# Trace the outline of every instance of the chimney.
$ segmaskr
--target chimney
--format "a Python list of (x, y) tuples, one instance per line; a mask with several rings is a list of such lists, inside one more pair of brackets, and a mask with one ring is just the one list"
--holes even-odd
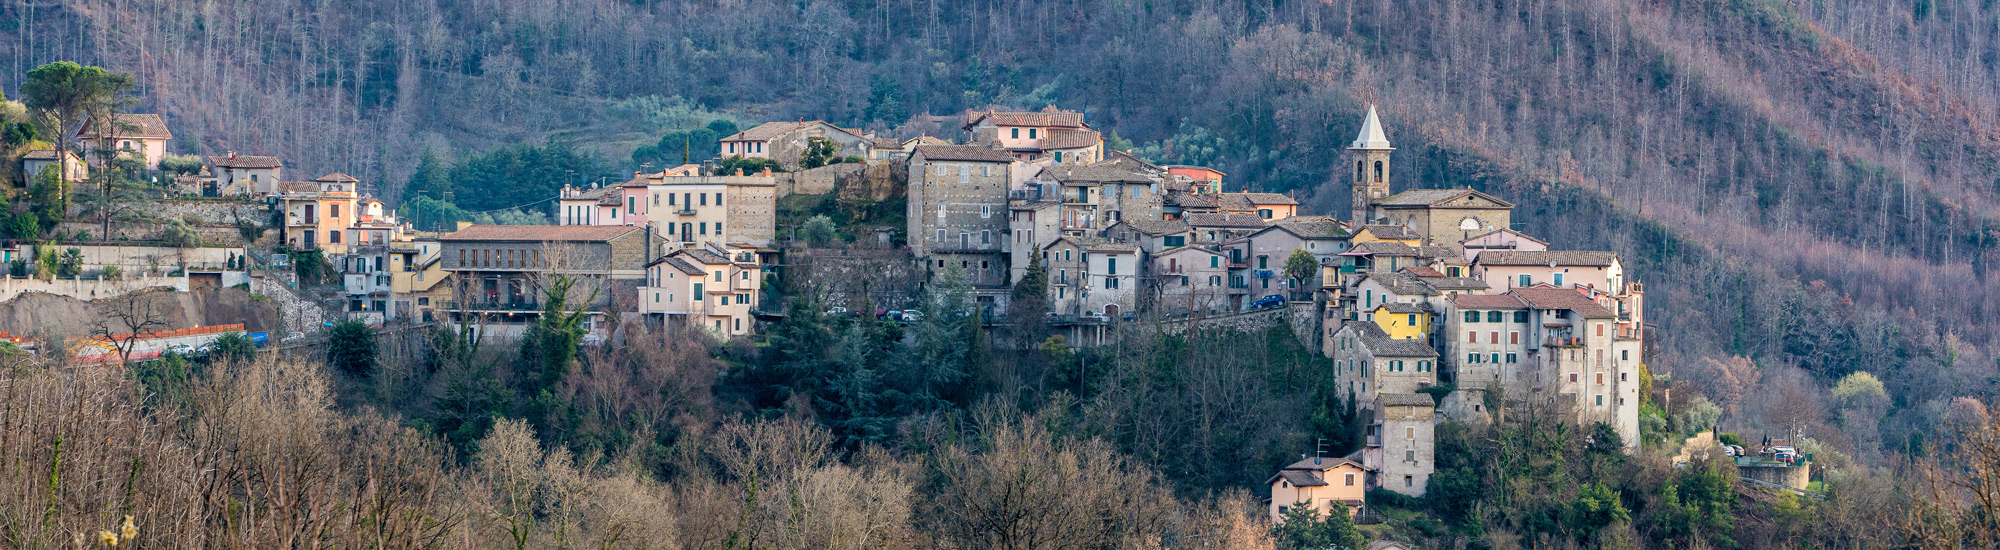
[(770, 167), (766, 166), (762, 171), (761, 176), (768, 177), (772, 175)]

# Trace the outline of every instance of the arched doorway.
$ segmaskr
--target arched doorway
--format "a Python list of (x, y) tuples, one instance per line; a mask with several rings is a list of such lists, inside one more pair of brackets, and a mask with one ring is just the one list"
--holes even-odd
[(1118, 307), (1115, 305), (1106, 305), (1105, 310), (1105, 316), (1110, 319), (1114, 320), (1118, 318)]

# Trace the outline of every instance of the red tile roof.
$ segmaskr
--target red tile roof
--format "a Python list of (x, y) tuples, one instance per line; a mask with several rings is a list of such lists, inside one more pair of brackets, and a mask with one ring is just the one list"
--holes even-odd
[(1517, 288), (1508, 293), (1519, 298), (1528, 305), (1537, 309), (1566, 309), (1576, 311), (1587, 317), (1610, 317), (1615, 315), (1582, 292), (1580, 288), (1537, 287)]

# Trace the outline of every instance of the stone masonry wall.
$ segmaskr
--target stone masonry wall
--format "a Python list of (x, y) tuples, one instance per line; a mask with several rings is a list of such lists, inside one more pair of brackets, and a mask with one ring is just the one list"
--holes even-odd
[(867, 306), (901, 309), (915, 306), (923, 277), (910, 253), (900, 250), (787, 249), (785, 276), (800, 278), (801, 287), (816, 287), (827, 306), (842, 306), (854, 311)]

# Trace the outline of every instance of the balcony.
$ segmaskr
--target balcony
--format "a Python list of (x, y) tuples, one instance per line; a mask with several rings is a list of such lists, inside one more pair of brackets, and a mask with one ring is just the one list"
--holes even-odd
[(491, 300), (483, 301), (476, 300), (472, 301), (444, 301), (445, 309), (450, 310), (473, 311), (508, 311), (537, 312), (542, 309), (542, 305), (538, 302), (531, 300)]
[(1245, 261), (1231, 260), (1227, 263), (1228, 269), (1247, 269), (1249, 264)]
[(1583, 338), (1577, 337), (1549, 337), (1544, 340), (1544, 347), (1584, 347), (1584, 342)]
[(679, 209), (671, 212), (672, 215), (687, 216), (692, 216), (697, 214), (696, 210), (689, 207), (682, 207)]

